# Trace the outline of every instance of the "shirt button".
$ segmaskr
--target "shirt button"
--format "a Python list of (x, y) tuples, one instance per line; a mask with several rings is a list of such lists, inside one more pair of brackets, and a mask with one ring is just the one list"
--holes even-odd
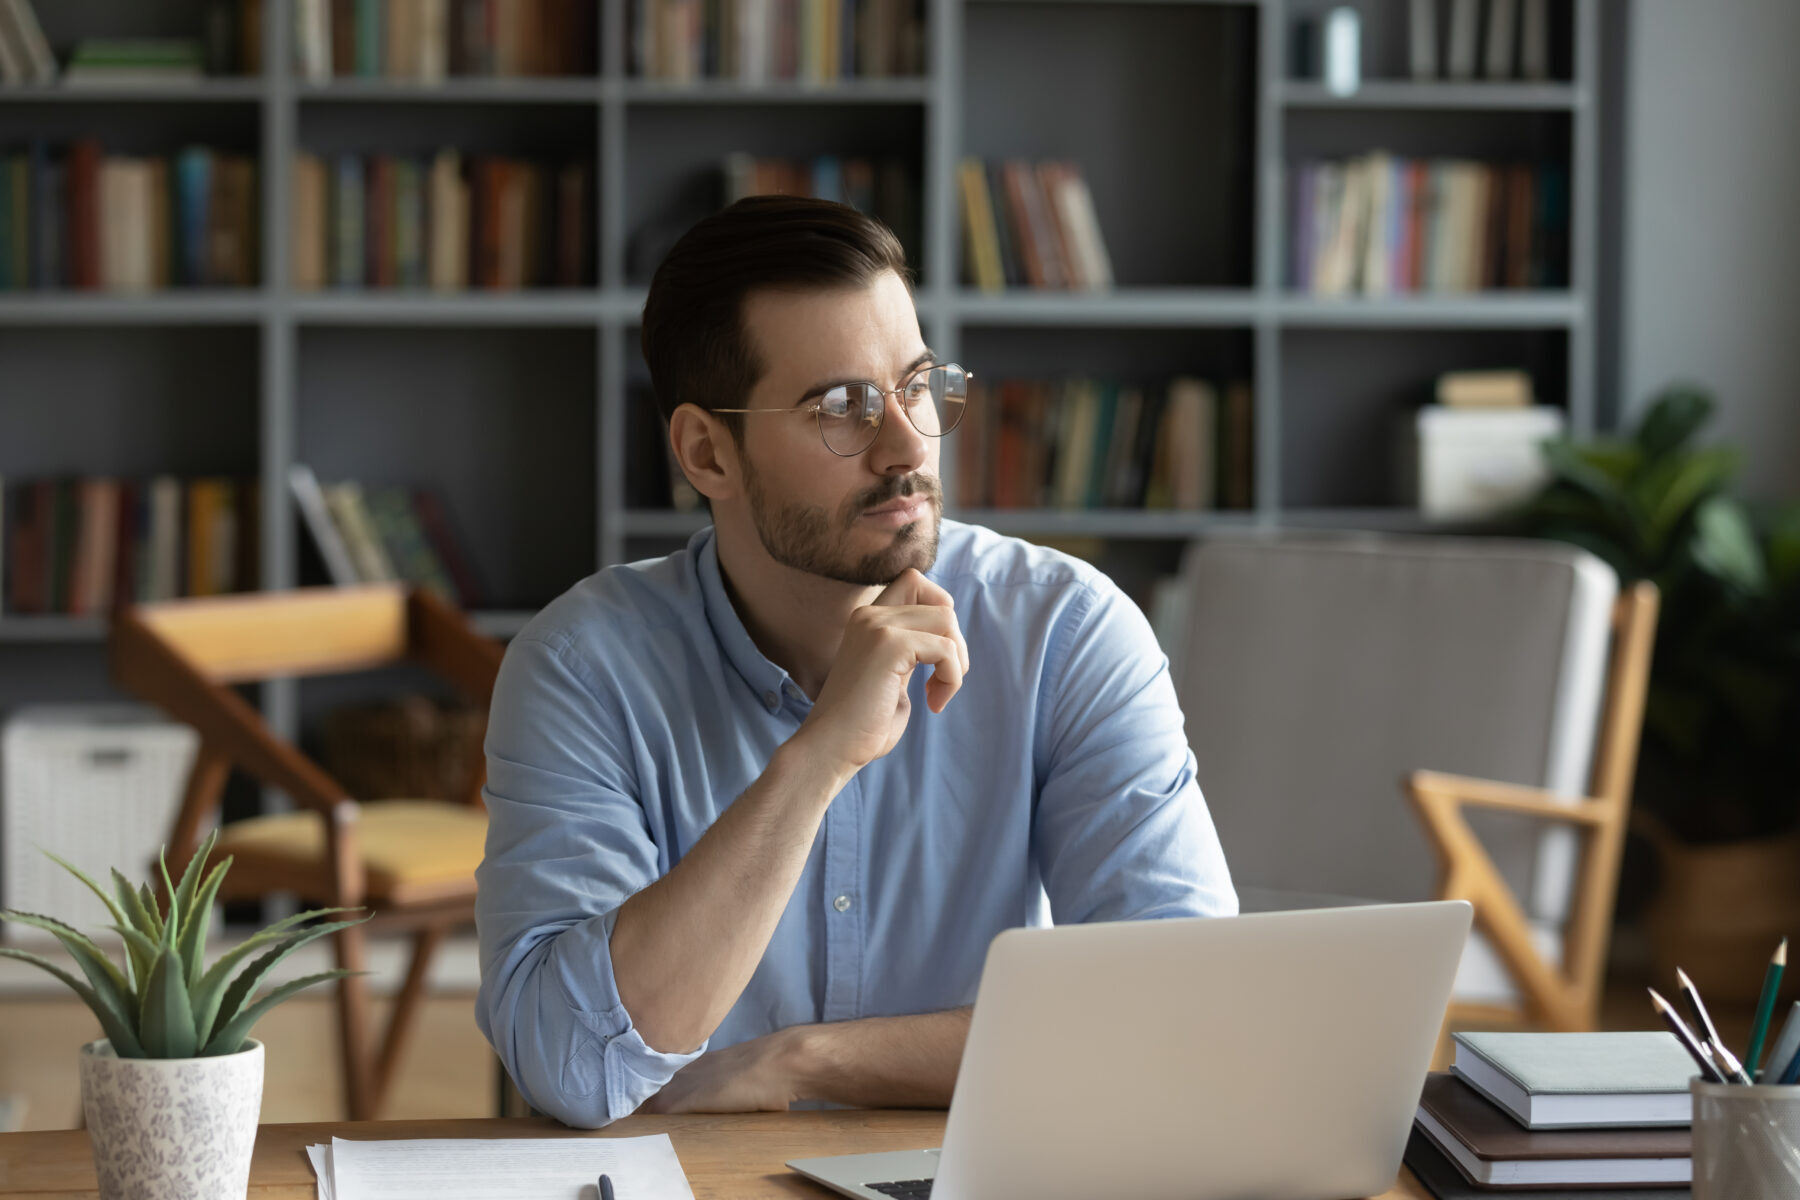
[(848, 911), (852, 905), (852, 900), (848, 895), (840, 894), (833, 901), (833, 907), (840, 913)]
[(765, 692), (764, 701), (767, 707), (772, 711), (779, 707), (780, 701), (778, 694), (773, 691)]

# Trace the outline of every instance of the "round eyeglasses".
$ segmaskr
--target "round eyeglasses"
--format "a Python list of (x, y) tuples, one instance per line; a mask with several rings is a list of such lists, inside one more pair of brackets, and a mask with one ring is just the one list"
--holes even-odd
[(821, 394), (815, 403), (795, 408), (717, 408), (714, 413), (798, 412), (815, 414), (822, 440), (832, 453), (849, 458), (861, 454), (875, 442), (884, 422), (889, 394), (899, 397), (901, 410), (914, 428), (925, 436), (941, 437), (957, 427), (967, 403), (968, 383), (973, 374), (957, 364), (934, 364), (920, 369), (897, 388), (888, 391), (869, 381), (835, 385)]

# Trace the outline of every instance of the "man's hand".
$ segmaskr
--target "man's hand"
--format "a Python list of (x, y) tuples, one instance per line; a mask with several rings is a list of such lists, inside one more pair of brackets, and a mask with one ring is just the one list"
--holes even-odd
[(853, 611), (837, 655), (810, 715), (797, 736), (848, 775), (892, 751), (906, 727), (911, 710), (906, 687), (915, 668), (928, 663), (935, 669), (926, 686), (927, 703), (934, 713), (940, 713), (960, 688), (969, 666), (968, 651), (948, 593), (909, 567), (869, 605)]
[(784, 1030), (703, 1055), (676, 1073), (667, 1085), (643, 1104), (639, 1111), (651, 1113), (786, 1111), (800, 1097), (798, 1077), (794, 1069), (793, 1030)]

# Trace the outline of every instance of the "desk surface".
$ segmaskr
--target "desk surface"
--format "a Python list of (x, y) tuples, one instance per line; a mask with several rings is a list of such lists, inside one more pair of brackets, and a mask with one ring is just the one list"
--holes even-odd
[[(943, 1112), (891, 1111), (834, 1111), (703, 1116), (631, 1116), (600, 1131), (576, 1131), (543, 1119), (304, 1123), (264, 1125), (259, 1129), (249, 1187), (249, 1200), (313, 1200), (316, 1185), (302, 1147), (336, 1136), (355, 1139), (625, 1136), (668, 1132), (698, 1200), (771, 1200), (798, 1197), (820, 1200), (836, 1194), (788, 1172), (782, 1163), (791, 1158), (929, 1147), (941, 1144)], [(0, 1134), (0, 1196), (41, 1200), (76, 1200), (98, 1196), (89, 1144), (84, 1130)], [(1378, 1200), (1431, 1200), (1428, 1192), (1403, 1170), (1400, 1182)]]

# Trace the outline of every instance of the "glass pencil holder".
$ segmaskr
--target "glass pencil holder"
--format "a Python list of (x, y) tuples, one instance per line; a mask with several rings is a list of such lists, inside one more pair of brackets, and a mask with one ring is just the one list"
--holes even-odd
[(1691, 1080), (1693, 1164), (1692, 1194), (1695, 1200), (1800, 1200), (1800, 1086), (1718, 1084), (1697, 1078)]

